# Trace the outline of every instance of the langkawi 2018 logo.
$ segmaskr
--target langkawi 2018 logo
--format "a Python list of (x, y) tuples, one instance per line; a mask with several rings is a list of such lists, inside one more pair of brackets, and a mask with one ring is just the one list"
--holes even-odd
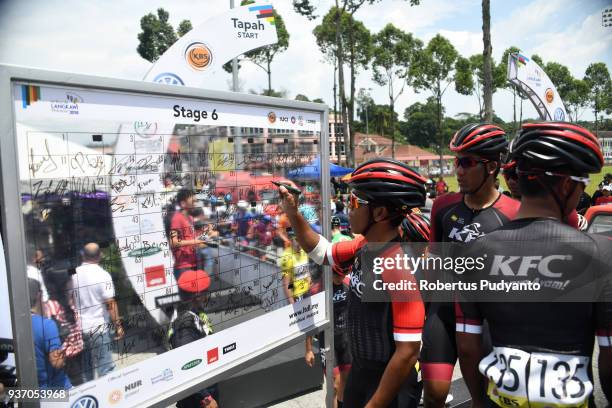
[(196, 70), (201, 71), (205, 70), (212, 62), (213, 57), (212, 53), (208, 47), (204, 43), (200, 42), (194, 42), (187, 46), (185, 53), (185, 57), (187, 62), (192, 68)]
[(75, 93), (71, 92), (66, 92), (64, 101), (52, 101), (50, 104), (52, 112), (59, 112), (73, 114), (79, 114), (79, 104), (84, 102), (83, 98), (79, 95)]

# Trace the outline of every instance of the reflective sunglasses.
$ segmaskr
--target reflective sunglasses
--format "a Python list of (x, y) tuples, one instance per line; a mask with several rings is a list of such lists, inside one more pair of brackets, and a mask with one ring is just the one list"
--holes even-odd
[(480, 163), (481, 163), (485, 164), (489, 162), (489, 160), (483, 159), (479, 160), (472, 157), (455, 157), (454, 161), (455, 167), (470, 168), (475, 166)]
[(361, 207), (369, 204), (369, 202), (358, 197), (353, 193), (351, 193), (349, 197), (349, 207), (352, 209), (357, 209)]
[(590, 178), (588, 177), (584, 177), (568, 175), (567, 174), (555, 173), (547, 171), (543, 173), (549, 176), (568, 177), (572, 180), (576, 182), (582, 183), (584, 186), (586, 188), (590, 182)]
[[(544, 172), (538, 174), (544, 174), (549, 176), (560, 177), (568, 177), (572, 180), (579, 183), (582, 183), (584, 186), (586, 188), (590, 182), (590, 178), (588, 176), (586, 177), (575, 176), (561, 173), (557, 173), (548, 171), (544, 171)], [(538, 175), (528, 171), (518, 171), (517, 174), (522, 175), (532, 176), (534, 177)]]

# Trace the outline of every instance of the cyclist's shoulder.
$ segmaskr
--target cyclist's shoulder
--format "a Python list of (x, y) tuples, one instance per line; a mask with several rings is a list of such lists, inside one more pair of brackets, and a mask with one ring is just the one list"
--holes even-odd
[(435, 199), (432, 206), (431, 212), (432, 218), (440, 211), (452, 205), (455, 205), (462, 202), (463, 198), (463, 194), (459, 193), (448, 193), (440, 196)]
[(501, 193), (498, 199), (494, 204), (493, 207), (494, 208), (510, 218), (510, 219), (514, 219), (520, 207), (520, 201), (519, 201)]

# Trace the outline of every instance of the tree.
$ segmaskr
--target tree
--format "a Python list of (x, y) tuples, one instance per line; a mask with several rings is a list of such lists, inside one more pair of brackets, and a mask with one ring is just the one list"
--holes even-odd
[[(484, 67), (484, 58), (482, 54), (476, 54), (467, 59), (459, 57), (456, 64), (455, 85), (457, 92), (464, 94), (474, 94), (477, 98), (479, 106), (479, 111), (478, 116), (480, 121), (484, 120), (490, 122), (493, 118), (487, 119), (485, 101), (485, 85), (484, 80), (485, 76)], [(505, 85), (505, 71), (502, 73), (500, 69), (496, 66), (494, 62), (490, 62), (493, 72), (493, 81), (490, 86), (490, 91), (494, 93)]]
[(310, 102), (308, 101), (310, 101), (308, 97), (302, 94), (297, 94), (295, 98), (295, 100), (302, 101)]
[(422, 89), (429, 90), (433, 94), (438, 106), (437, 116), (438, 120), (439, 150), (441, 164), (443, 160), (443, 147), (445, 144), (442, 129), (442, 98), (447, 88), (454, 80), (453, 73), (458, 56), (458, 54), (456, 50), (449, 40), (438, 34), (430, 40), (423, 52), (419, 54), (419, 61), (414, 65), (415, 89)]
[(595, 131), (598, 132), (598, 114), (602, 111), (609, 109), (608, 104), (609, 98), (609, 94), (612, 88), (610, 74), (605, 63), (600, 62), (598, 63), (592, 63), (587, 69), (585, 73), (584, 80), (589, 90), (590, 103), (595, 115)]
[[(349, 133), (345, 137), (345, 150), (349, 159), (349, 166), (353, 166), (352, 158), (354, 157), (354, 135), (355, 131), (354, 120), (356, 81), (357, 72), (361, 69), (367, 69), (371, 56), (371, 34), (362, 22), (355, 20), (352, 14), (332, 7), (328, 13), (324, 16), (322, 22), (313, 31), (317, 44), (328, 60), (335, 62), (342, 60), (348, 62), (350, 82), (350, 97), (340, 97), (342, 116), (348, 120)], [(341, 57), (336, 36), (338, 30), (337, 21), (339, 15), (341, 44), (343, 44)], [(341, 90), (340, 95), (347, 95), (341, 81), (340, 86)]]
[(189, 20), (182, 20), (177, 29), (177, 33), (180, 38), (193, 29), (192, 24)]
[(425, 103), (417, 102), (406, 108), (404, 115), (405, 122), (402, 127), (402, 133), (409, 143), (424, 147), (429, 147), (435, 141), (438, 128), (438, 108), (437, 103), (434, 97), (429, 97)]
[[(344, 46), (343, 37), (341, 34), (342, 28), (341, 21), (341, 17), (344, 12), (349, 13), (351, 17), (365, 4), (374, 4), (381, 0), (335, 0), (335, 7), (336, 11), (334, 14), (336, 53), (338, 74), (339, 92), (341, 104), (341, 112), (343, 133), (346, 142), (347, 135), (350, 140), (347, 152), (348, 165), (354, 167), (354, 149), (349, 149), (354, 146), (354, 141), (348, 131), (348, 113), (346, 107), (347, 103), (346, 98), (344, 78)], [(310, 20), (316, 18), (315, 13), (316, 8), (313, 4), (317, 4), (319, 0), (293, 0), (294, 10), (298, 13), (305, 16)], [(409, 0), (412, 6), (419, 4), (419, 0)]]
[(564, 100), (570, 119), (571, 121), (573, 115), (573, 121), (577, 122), (583, 109), (589, 104), (589, 87), (584, 80), (577, 79), (573, 79), (571, 87)]
[(512, 129), (511, 133), (513, 134), (517, 131), (516, 120), (516, 97), (518, 91), (514, 85), (507, 80), (507, 75), (508, 59), (511, 54), (517, 53), (520, 51), (518, 47), (512, 46), (505, 50), (501, 58), (500, 62), (497, 66), (497, 70), (496, 77), (501, 78), (500, 84), (500, 88), (506, 89), (513, 93), (513, 122)]
[(157, 15), (150, 13), (142, 17), (140, 21), (142, 32), (138, 34), (139, 43), (137, 50), (140, 56), (150, 62), (155, 62), (169, 48), (176, 42), (178, 38), (172, 26), (169, 22), (169, 13), (162, 8), (158, 8)]
[(490, 20), (490, 0), (482, 0), (483, 30), (483, 41), (484, 47), (483, 54), (483, 92), (485, 119), (487, 122), (491, 122), (493, 118), (492, 96), (494, 91), (493, 88), (493, 68), (491, 39)]
[[(397, 99), (403, 92), (406, 85), (411, 83), (414, 70), (413, 65), (417, 58), (417, 53), (420, 52), (423, 44), (420, 40), (413, 37), (411, 33), (406, 33), (389, 23), (380, 32), (374, 36), (373, 45), (373, 68), (374, 72), (373, 79), (377, 84), (388, 88), (389, 104), (391, 111), (394, 111), (395, 103)], [(391, 115), (392, 158), (395, 158), (395, 128), (394, 115)]]

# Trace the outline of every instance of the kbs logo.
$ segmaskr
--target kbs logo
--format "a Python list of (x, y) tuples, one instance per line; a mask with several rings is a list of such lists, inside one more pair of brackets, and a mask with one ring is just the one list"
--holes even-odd
[(194, 42), (187, 47), (185, 53), (185, 57), (187, 62), (192, 68), (196, 70), (201, 71), (205, 70), (212, 62), (212, 54), (210, 50), (204, 43), (198, 42)]
[(554, 93), (552, 89), (551, 88), (547, 88), (545, 92), (546, 103), (550, 104), (553, 102), (554, 98)]
[(219, 357), (218, 347), (214, 347), (216, 348), (207, 351), (207, 360), (208, 364), (214, 363), (214, 362), (218, 361)]
[(275, 112), (271, 111), (272, 112), (269, 112), (267, 116), (269, 123), (273, 124), (274, 123), (275, 123), (277, 118)]

